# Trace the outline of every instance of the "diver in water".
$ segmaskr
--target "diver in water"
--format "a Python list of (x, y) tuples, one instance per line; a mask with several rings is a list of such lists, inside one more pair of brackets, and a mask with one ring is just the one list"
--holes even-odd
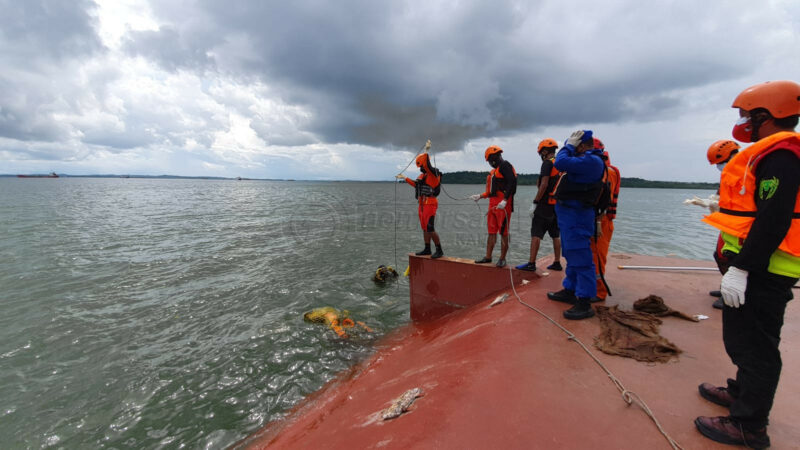
[[(437, 197), (440, 192), (442, 173), (431, 164), (426, 145), (426, 152), (416, 157), (416, 164), (421, 173), (415, 181), (399, 173), (396, 178), (404, 181), (415, 188), (415, 197), (418, 201), (418, 213), (424, 240), (424, 250), (414, 253), (418, 256), (431, 255), (431, 259), (443, 257), (443, 251), (438, 234), (435, 229), (435, 217), (438, 207)], [(430, 244), (432, 239), (436, 247), (436, 251), (432, 255)]]
[(487, 215), (488, 234), (485, 258), (474, 261), (478, 264), (491, 263), (493, 249), (499, 232), (501, 236), (501, 250), (500, 257), (495, 266), (503, 268), (506, 264), (506, 256), (509, 246), (509, 236), (510, 218), (513, 211), (513, 197), (516, 192), (517, 182), (517, 174), (511, 163), (503, 159), (501, 155), (503, 150), (497, 146), (489, 146), (485, 152), (485, 159), (493, 169), (487, 178), (486, 192), (479, 194), (475, 194), (469, 197), (476, 202), (482, 198), (489, 198), (489, 209)]

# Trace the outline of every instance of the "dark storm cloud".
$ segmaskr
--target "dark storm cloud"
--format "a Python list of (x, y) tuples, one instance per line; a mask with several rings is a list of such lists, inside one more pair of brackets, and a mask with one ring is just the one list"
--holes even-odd
[(93, 27), (93, 20), (89, 13), (95, 6), (94, 2), (87, 0), (27, 0), (23, 1), (7, 0), (0, 0), (0, 43), (6, 56), (13, 54), (28, 59), (46, 56), (53, 58), (61, 58), (89, 54), (98, 50), (102, 47)]
[(206, 50), (212, 47), (215, 43), (209, 40), (207, 34), (203, 33), (194, 34), (190, 32), (184, 33), (191, 35), (193, 39), (185, 39), (176, 29), (167, 26), (155, 31), (134, 31), (128, 34), (127, 41), (124, 48), (130, 55), (142, 56), (157, 62), (163, 67), (171, 71), (183, 68), (202, 71), (214, 67), (214, 61), (206, 54)]
[[(338, 2), (299, 1), (293, 2), (241, 1), (226, 3), (208, 0), (187, 17), (185, 11), (153, 8), (156, 14), (162, 13), (177, 28), (131, 35), (128, 49), (153, 58), (167, 68), (205, 69), (217, 63), (221, 70), (256, 76), (278, 91), (285, 101), (307, 107), (313, 114), (303, 130), (329, 143), (346, 142), (385, 147), (414, 148), (428, 136), (438, 141), (443, 149), (459, 149), (469, 139), (531, 131), (552, 125), (656, 119), (683, 107), (679, 92), (720, 80), (740, 76), (749, 61), (731, 59), (737, 50), (728, 33), (720, 33), (720, 26), (692, 5), (664, 7), (611, 2), (589, 11), (571, 11), (552, 2), (471, 2), (467, 4), (344, 1)], [(247, 57), (228, 58), (219, 51), (237, 40), (246, 35)], [(268, 131), (253, 127), (267, 142), (271, 141)], [(569, 19), (559, 14), (573, 12)]]
[(94, 30), (93, 19), (89, 13), (96, 4), (87, 0), (22, 1), (0, 0), (0, 136), (23, 141), (54, 141), (64, 138), (67, 133), (67, 127), (56, 119), (56, 115), (69, 105), (70, 100), (62, 98), (63, 94), (53, 87), (59, 85), (66, 66), (76, 59), (100, 52), (103, 48)]

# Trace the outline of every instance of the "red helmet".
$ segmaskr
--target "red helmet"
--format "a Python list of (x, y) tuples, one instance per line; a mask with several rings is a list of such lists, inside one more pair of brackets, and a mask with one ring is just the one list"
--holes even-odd
[(601, 140), (595, 137), (594, 139), (593, 137), (593, 147), (594, 149), (605, 150), (604, 144), (603, 144)]
[(416, 165), (417, 167), (421, 167), (429, 165), (429, 157), (427, 153), (423, 153), (416, 157)]
[(718, 140), (708, 148), (707, 155), (708, 160), (711, 165), (722, 163), (728, 160), (734, 152), (738, 151), (741, 147), (736, 142), (729, 140)]
[(543, 140), (538, 144), (538, 152), (541, 153), (543, 149), (548, 148), (558, 148), (558, 144), (554, 139), (550, 138), (547, 138)]
[(792, 81), (769, 81), (748, 88), (741, 92), (733, 102), (732, 107), (739, 108), (748, 111), (759, 108), (765, 108), (775, 118), (783, 118), (800, 114), (800, 84)]
[(494, 154), (497, 154), (502, 153), (503, 150), (500, 147), (496, 146), (490, 146), (486, 149), (485, 153), (485, 157), (486, 161), (488, 161), (490, 156)]

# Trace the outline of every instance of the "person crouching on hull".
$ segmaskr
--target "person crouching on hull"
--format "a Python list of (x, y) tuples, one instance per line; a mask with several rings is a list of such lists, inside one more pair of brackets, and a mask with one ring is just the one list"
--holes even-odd
[(496, 242), (496, 234), (501, 234), (501, 254), (495, 266), (503, 268), (506, 264), (506, 256), (509, 246), (509, 234), (510, 220), (513, 209), (513, 197), (516, 191), (517, 183), (517, 175), (514, 168), (510, 162), (504, 160), (501, 155), (503, 150), (496, 146), (489, 146), (485, 153), (485, 159), (493, 169), (487, 179), (487, 184), (485, 193), (469, 196), (476, 202), (482, 198), (489, 198), (489, 210), (487, 216), (488, 237), (485, 257), (474, 262), (478, 264), (491, 263), (493, 249)]
[[(395, 178), (404, 180), (408, 184), (415, 188), (415, 198), (419, 201), (418, 213), (424, 239), (424, 250), (414, 253), (418, 256), (431, 255), (431, 260), (444, 256), (439, 236), (435, 229), (435, 217), (438, 207), (437, 197), (440, 193), (441, 179), (441, 172), (432, 165), (428, 153), (423, 153), (416, 157), (416, 164), (421, 173), (415, 181), (399, 173)], [(432, 255), (430, 244), (432, 239), (436, 247), (436, 251)]]
[(568, 138), (565, 145), (558, 153), (555, 160), (555, 168), (564, 173), (556, 190), (556, 214), (562, 238), (562, 252), (567, 262), (561, 291), (547, 293), (548, 299), (573, 304), (571, 308), (563, 313), (565, 318), (575, 320), (593, 317), (595, 313), (590, 304), (590, 299), (596, 296), (596, 279), (591, 246), (595, 223), (595, 210), (594, 203), (602, 190), (603, 176), (605, 164), (601, 158), (602, 151), (595, 149), (591, 130), (578, 130)]

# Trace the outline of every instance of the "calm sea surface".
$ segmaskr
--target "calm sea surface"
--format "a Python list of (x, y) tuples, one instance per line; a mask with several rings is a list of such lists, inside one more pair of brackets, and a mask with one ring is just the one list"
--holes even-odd
[[(369, 355), (383, 334), (409, 321), (407, 278), (387, 287), (375, 285), (370, 278), (379, 264), (407, 266), (405, 254), (423, 247), (412, 190), (406, 184), (119, 179), (0, 179), (0, 439), (2, 448), (225, 448), (275, 418), (344, 369)], [(623, 189), (611, 251), (710, 259), (717, 233), (701, 223), (702, 209), (681, 202), (695, 194), (706, 198), (712, 191)], [(484, 253), (486, 202), (456, 200), (481, 191), (483, 186), (449, 185), (441, 196), (437, 223), (446, 255), (477, 259)], [(375, 330), (342, 341), (324, 327), (304, 323), (301, 314), (319, 305), (345, 309)], [(527, 210), (535, 190), (527, 185), (518, 192), (509, 263), (518, 264), (527, 260), (530, 221)], [(553, 252), (546, 237), (541, 255)]]

